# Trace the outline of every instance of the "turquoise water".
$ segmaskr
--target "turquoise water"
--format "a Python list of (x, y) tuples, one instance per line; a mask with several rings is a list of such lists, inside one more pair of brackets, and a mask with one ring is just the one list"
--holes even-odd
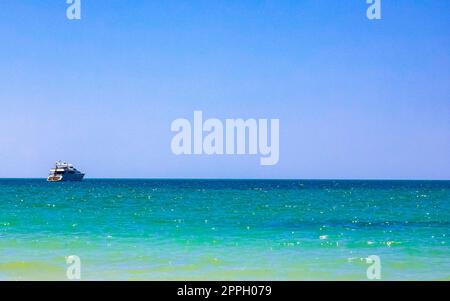
[(66, 280), (66, 256), (75, 255), (81, 257), (81, 275), (84, 280), (294, 280), (366, 280), (367, 261), (363, 260), (372, 254), (381, 258), (382, 280), (450, 280), (450, 181), (321, 181), (165, 180), (86, 180), (80, 183), (48, 183), (43, 180), (5, 180), (0, 180), (0, 280)]

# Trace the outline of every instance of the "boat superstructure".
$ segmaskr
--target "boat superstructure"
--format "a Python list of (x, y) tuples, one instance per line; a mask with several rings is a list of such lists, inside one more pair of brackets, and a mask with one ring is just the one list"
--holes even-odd
[(55, 163), (55, 167), (54, 168), (50, 170), (50, 173), (47, 179), (47, 181), (51, 182), (72, 181), (82, 181), (84, 177), (85, 174), (79, 171), (71, 164), (64, 162), (59, 161)]

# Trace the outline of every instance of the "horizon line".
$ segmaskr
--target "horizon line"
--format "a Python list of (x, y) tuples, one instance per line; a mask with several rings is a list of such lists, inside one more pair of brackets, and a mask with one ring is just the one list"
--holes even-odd
[[(134, 178), (124, 177), (111, 178), (105, 177), (94, 177), (92, 178), (84, 178), (84, 180), (204, 180), (245, 181), (261, 181), (265, 180), (270, 181), (450, 181), (450, 179), (415, 179), (393, 178), (328, 178), (199, 178), (185, 178), (163, 177), (160, 178), (156, 177), (147, 178), (143, 177), (138, 177)], [(45, 180), (45, 177), (12, 177), (8, 178), (0, 177), (0, 180)]]

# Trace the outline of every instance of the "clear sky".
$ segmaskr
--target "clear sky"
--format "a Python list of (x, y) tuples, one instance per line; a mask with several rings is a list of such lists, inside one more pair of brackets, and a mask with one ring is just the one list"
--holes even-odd
[[(72, 162), (90, 177), (319, 178), (450, 179), (450, 0), (382, 0), (382, 21), (369, 21), (366, 17), (366, 0), (202, 0), (156, 1), (138, 0), (82, 0), (82, 20), (73, 22), (66, 19), (66, 0), (0, 0), (0, 177), (45, 177), (55, 160), (62, 159)], [(171, 122), (177, 118), (193, 118), (193, 110), (202, 110), (206, 118), (280, 118), (280, 160), (277, 166), (259, 166), (259, 156), (174, 156), (170, 150)]]

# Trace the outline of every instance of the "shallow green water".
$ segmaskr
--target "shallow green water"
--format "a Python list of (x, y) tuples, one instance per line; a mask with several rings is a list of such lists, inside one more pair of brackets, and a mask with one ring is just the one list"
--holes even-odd
[(167, 280), (316, 280), (366, 280), (366, 271), (369, 266), (364, 259), (371, 255), (380, 255), (384, 280), (450, 280), (450, 181), (234, 181), (170, 180), (89, 180), (79, 183), (48, 183), (43, 180), (6, 180), (0, 180), (0, 280), (31, 279), (66, 279), (66, 256), (75, 255), (81, 257), (82, 279)]

